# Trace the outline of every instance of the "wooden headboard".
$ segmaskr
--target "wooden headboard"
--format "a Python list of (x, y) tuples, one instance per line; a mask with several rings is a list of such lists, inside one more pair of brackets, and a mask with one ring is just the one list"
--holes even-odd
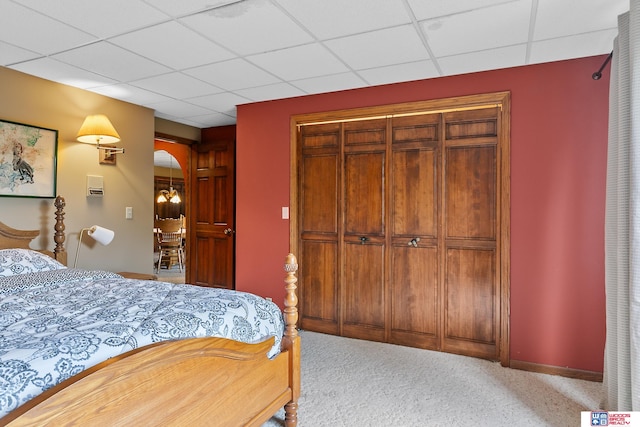
[[(65, 240), (64, 209), (66, 203), (63, 197), (57, 196), (54, 202), (56, 209), (55, 215), (56, 221), (54, 228), (55, 230), (54, 237), (55, 247), (53, 252), (46, 250), (39, 251), (52, 257), (65, 265), (67, 264), (67, 253), (63, 245)], [(39, 236), (40, 230), (18, 230), (0, 222), (0, 249), (13, 248), (30, 249), (30, 244), (33, 239)]]

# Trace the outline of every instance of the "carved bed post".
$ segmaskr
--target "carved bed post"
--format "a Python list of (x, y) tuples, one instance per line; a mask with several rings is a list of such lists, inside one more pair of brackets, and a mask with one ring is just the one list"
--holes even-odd
[(65, 199), (61, 196), (57, 196), (55, 200), (54, 205), (56, 208), (55, 218), (56, 218), (54, 238), (55, 246), (54, 253), (55, 259), (65, 265), (67, 264), (67, 253), (64, 247), (65, 235), (64, 214), (65, 216), (64, 208), (66, 204)]
[(283, 349), (289, 352), (289, 358), (292, 394), (292, 400), (285, 405), (285, 427), (296, 427), (298, 420), (297, 414), (298, 404), (297, 402), (300, 394), (300, 341), (297, 330), (298, 312), (297, 306), (298, 300), (296, 293), (297, 285), (296, 287), (297, 279), (296, 274), (298, 267), (296, 257), (291, 253), (286, 256), (286, 261), (284, 268), (286, 272), (285, 285), (286, 294), (284, 302), (284, 314), (285, 328), (283, 340)]
[(284, 302), (285, 307), (284, 312), (285, 328), (283, 341), (285, 349), (290, 349), (294, 339), (298, 334), (297, 329), (298, 311), (297, 307), (298, 299), (296, 293), (297, 285), (296, 287), (297, 279), (296, 274), (298, 266), (296, 257), (292, 254), (287, 254), (286, 261), (284, 268), (287, 273), (285, 280), (286, 285), (285, 288), (286, 294)]

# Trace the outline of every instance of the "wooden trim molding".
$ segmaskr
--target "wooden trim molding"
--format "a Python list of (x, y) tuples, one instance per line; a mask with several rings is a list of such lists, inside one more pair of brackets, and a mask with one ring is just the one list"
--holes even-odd
[(533, 372), (560, 376), (570, 378), (595, 382), (603, 382), (603, 374), (600, 372), (589, 371), (563, 367), (535, 363), (515, 360), (511, 360), (509, 368)]

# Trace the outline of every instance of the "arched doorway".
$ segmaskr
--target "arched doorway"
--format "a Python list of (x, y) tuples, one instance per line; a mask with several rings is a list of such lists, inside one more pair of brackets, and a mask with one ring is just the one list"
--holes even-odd
[[(190, 195), (189, 190), (189, 160), (190, 146), (185, 144), (170, 142), (164, 139), (154, 139), (154, 192), (153, 196), (154, 210), (154, 221), (160, 219), (182, 219), (184, 239), (184, 257), (188, 257), (187, 251), (189, 236), (187, 225), (187, 219), (190, 211), (189, 204)], [(158, 270), (154, 269), (160, 280), (178, 283), (186, 283), (187, 261), (182, 270), (175, 264), (168, 266), (164, 264)], [(156, 268), (159, 256), (159, 247), (154, 246), (154, 263)], [(154, 245), (158, 242), (158, 233), (154, 226)]]

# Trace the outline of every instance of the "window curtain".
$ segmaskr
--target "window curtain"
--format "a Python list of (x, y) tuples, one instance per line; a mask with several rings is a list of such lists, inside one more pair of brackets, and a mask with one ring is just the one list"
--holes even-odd
[(606, 336), (603, 379), (604, 394), (603, 409), (613, 411), (640, 411), (640, 0), (630, 0), (630, 11), (618, 17), (618, 35), (615, 41), (611, 69), (609, 104), (609, 132), (605, 224), (605, 281), (606, 303)]

